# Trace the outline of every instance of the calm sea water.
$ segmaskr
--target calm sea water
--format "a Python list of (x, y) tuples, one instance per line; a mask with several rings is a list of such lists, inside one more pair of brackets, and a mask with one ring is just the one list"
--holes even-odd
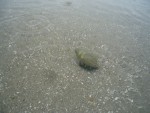
[[(76, 0), (0, 0), (0, 113), (150, 113), (150, 32), (150, 0)], [(74, 49), (78, 47), (83, 48), (98, 55), (100, 68), (94, 71), (88, 71), (81, 68), (76, 61)]]

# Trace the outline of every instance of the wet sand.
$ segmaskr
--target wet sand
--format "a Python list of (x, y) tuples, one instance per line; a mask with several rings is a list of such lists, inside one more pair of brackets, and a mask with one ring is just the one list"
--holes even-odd
[[(124, 1), (106, 0), (107, 1), (99, 0), (46, 0), (42, 1), (38, 0), (26, 0), (22, 1), (16, 0), (1, 0), (0, 3), (0, 113), (149, 113), (150, 111), (150, 56), (150, 19), (149, 8), (150, 2), (147, 0), (136, 0), (132, 1), (128, 0)], [(75, 48), (81, 47), (98, 55), (100, 68), (94, 71), (88, 71), (80, 67), (76, 61)]]

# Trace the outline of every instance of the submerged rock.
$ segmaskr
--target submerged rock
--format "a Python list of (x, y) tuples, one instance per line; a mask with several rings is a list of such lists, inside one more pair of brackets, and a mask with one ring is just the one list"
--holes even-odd
[(75, 48), (75, 52), (80, 65), (81, 66), (87, 69), (97, 69), (99, 67), (98, 64), (98, 57), (95, 55), (91, 53), (89, 53), (81, 49), (77, 48), (76, 50)]

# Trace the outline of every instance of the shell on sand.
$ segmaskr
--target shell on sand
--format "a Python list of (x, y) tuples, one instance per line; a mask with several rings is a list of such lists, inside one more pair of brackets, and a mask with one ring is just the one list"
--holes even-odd
[(98, 68), (99, 67), (98, 64), (98, 57), (95, 55), (91, 53), (89, 53), (81, 49), (77, 48), (76, 50), (75, 48), (75, 52), (78, 60), (80, 64), (80, 65), (93, 68)]

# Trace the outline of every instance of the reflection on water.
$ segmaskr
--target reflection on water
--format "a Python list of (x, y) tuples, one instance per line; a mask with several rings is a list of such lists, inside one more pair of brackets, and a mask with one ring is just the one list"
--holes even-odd
[[(0, 113), (39, 113), (43, 112), (46, 113), (50, 112), (57, 113), (132, 113), (150, 113), (150, 94), (150, 56), (150, 38), (150, 17), (149, 13), (150, 9), (150, 2), (147, 0), (127, 0), (125, 1), (121, 0), (116, 2), (115, 0), (92, 0), (94, 1), (86, 0), (27, 0), (23, 1), (15, 0), (1, 0), (0, 3)], [(91, 72), (81, 68), (76, 61), (74, 49), (80, 47), (89, 51), (97, 54), (99, 57), (98, 63), (101, 65), (99, 69)]]

